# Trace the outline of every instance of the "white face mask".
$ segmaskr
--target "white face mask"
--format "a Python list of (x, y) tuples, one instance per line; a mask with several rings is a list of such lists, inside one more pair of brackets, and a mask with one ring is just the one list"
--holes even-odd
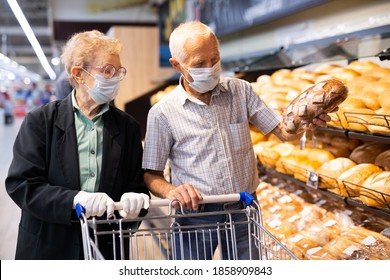
[[(193, 80), (193, 82), (190, 82), (186, 79), (189, 84), (189, 86), (199, 93), (205, 93), (212, 90), (216, 87), (219, 82), (221, 73), (221, 65), (219, 60), (212, 68), (189, 68), (185, 70), (189, 73)], [(182, 67), (185, 69), (183, 66)]]
[(97, 103), (100, 104), (104, 104), (112, 101), (117, 96), (119, 88), (119, 82), (121, 81), (119, 78), (115, 77), (108, 79), (107, 79), (100, 75), (96, 75), (95, 77), (96, 81), (94, 88), (90, 88), (86, 85), (84, 85), (88, 88), (88, 92), (93, 100)]

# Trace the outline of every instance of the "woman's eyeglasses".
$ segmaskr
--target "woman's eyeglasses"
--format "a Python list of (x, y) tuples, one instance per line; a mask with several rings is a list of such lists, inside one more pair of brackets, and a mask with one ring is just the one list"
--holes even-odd
[(117, 69), (111, 64), (107, 64), (103, 66), (84, 66), (85, 68), (89, 68), (100, 69), (100, 71), (106, 79), (109, 79), (115, 77), (121, 79), (119, 80), (123, 80), (125, 76), (127, 71), (126, 68), (122, 67), (121, 67)]

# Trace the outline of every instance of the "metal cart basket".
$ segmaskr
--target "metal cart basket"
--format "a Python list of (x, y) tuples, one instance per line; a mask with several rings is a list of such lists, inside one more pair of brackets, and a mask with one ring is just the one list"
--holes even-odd
[[(185, 246), (192, 241), (195, 247), (190, 246), (191, 254), (190, 259), (200, 259), (216, 247), (216, 252), (213, 256), (214, 259), (222, 258), (221, 250), (225, 247), (229, 253), (222, 259), (238, 259), (236, 227), (244, 225), (248, 228), (247, 233), (247, 238), (244, 239), (249, 251), (247, 259), (286, 260), (298, 259), (295, 255), (270, 233), (263, 225), (260, 206), (249, 193), (243, 193), (213, 196), (204, 196), (201, 204), (217, 203), (242, 202), (243, 207), (239, 209), (231, 209), (227, 208), (222, 211), (210, 212), (192, 212), (188, 214), (174, 214), (172, 202), (166, 199), (154, 199), (150, 201), (149, 213), (145, 217), (128, 220), (119, 219), (115, 217), (103, 220), (95, 218), (87, 219), (84, 214), (85, 210), (80, 204), (75, 207), (80, 220), (83, 243), (84, 255), (86, 260), (111, 258), (115, 259), (133, 259), (138, 260), (151, 259), (174, 260), (179, 259), (178, 255), (182, 254)], [(216, 223), (182, 225), (177, 222), (176, 218), (185, 219), (194, 217), (224, 215), (224, 221)], [(110, 257), (105, 256), (99, 246), (103, 240), (110, 247)], [(238, 222), (231, 218), (235, 215), (243, 215), (242, 219)], [(215, 241), (205, 242), (208, 236), (216, 236)], [(116, 210), (121, 209), (120, 203), (116, 203)], [(164, 208), (165, 213), (153, 210)], [(139, 227), (133, 225), (142, 223)]]

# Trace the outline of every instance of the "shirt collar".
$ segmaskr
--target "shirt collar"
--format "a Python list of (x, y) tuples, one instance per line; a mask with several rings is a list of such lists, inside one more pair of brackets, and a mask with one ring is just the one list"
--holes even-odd
[[(102, 115), (109, 110), (109, 105), (110, 104), (106, 103), (101, 106), (99, 111), (97, 115), (95, 116), (94, 116), (93, 120), (94, 120)], [(72, 104), (75, 112), (75, 109), (81, 113), (82, 113), (78, 104), (77, 103), (75, 96), (75, 89), (73, 89), (71, 93), (72, 95)]]
[[(181, 76), (180, 75), (178, 88), (179, 90), (179, 96), (181, 103), (181, 105), (184, 105), (187, 100), (192, 101), (190, 102), (196, 103), (200, 105), (205, 105), (203, 102), (189, 95), (184, 88), (182, 82), (183, 84), (183, 77)], [(227, 90), (227, 85), (224, 79), (221, 76), (220, 81), (216, 87), (212, 92), (212, 96), (217, 96), (222, 92), (226, 92)]]

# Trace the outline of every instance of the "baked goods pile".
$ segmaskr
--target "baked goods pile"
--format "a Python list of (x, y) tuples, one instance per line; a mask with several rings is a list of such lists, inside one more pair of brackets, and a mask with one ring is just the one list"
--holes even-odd
[[(325, 189), (338, 195), (351, 198), (369, 206), (385, 209), (390, 211), (390, 145), (380, 143), (356, 141), (351, 141), (344, 137), (344, 141), (339, 138), (343, 136), (334, 136), (328, 134), (320, 133), (318, 138), (316, 138), (317, 146), (315, 149), (312, 142), (308, 142), (308, 144), (304, 149), (300, 149), (299, 145), (286, 142), (279, 142), (270, 136), (266, 141), (261, 141), (253, 146), (259, 161), (264, 167), (275, 169), (281, 173), (290, 175), (303, 182), (307, 182), (309, 171), (315, 171), (318, 175), (318, 188)], [(331, 141), (326, 139), (332, 139), (338, 137), (339, 141), (345, 144), (343, 155), (340, 156), (327, 146), (326, 142)]]
[(334, 79), (342, 82), (348, 89), (348, 96), (344, 102), (340, 105), (337, 113), (331, 113), (332, 121), (328, 123), (329, 126), (356, 131), (361, 131), (373, 133), (390, 134), (390, 69), (382, 67), (373, 62), (367, 61), (354, 61), (346, 66), (342, 66), (337, 64), (322, 64), (311, 71), (306, 69), (298, 68), (293, 70), (285, 69), (276, 70), (272, 75), (262, 75), (257, 78), (256, 82), (251, 83), (254, 89), (263, 99), (268, 105), (282, 113), (293, 100), (303, 91), (312, 86), (325, 80)]
[[(302, 189), (296, 190), (286, 190), (282, 187), (276, 187), (261, 181), (257, 190), (257, 198), (261, 207), (264, 226), (300, 259), (320, 260), (329, 259), (335, 260), (342, 259), (390, 259), (390, 239), (380, 232), (386, 233), (386, 221), (381, 222), (379, 218), (357, 213), (352, 213), (342, 202), (326, 201), (326, 198), (308, 193), (302, 193)], [(322, 207), (327, 204), (327, 208)]]

